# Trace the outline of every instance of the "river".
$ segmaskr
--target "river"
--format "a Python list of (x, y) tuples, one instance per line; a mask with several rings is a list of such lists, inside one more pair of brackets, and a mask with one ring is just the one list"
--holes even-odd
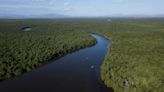
[(109, 40), (99, 35), (95, 34), (90, 34), (97, 39), (97, 44), (91, 47), (86, 48), (67, 55), (57, 60), (54, 60), (50, 61), (51, 63), (45, 65), (39, 68), (34, 70), (31, 72), (26, 73), (19, 77), (14, 78), (9, 80), (6, 80), (0, 83), (0, 92), (113, 92), (112, 88), (107, 88), (102, 82), (100, 79), (100, 67), (109, 48), (111, 44)]

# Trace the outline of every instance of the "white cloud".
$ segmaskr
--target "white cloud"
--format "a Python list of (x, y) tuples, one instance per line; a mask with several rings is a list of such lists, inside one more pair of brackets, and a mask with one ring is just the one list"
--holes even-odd
[(64, 11), (71, 11), (73, 9), (71, 7), (68, 7), (64, 8)]
[(70, 3), (68, 2), (64, 2), (64, 6), (70, 6)]
[(64, 2), (64, 11), (71, 11), (72, 9), (71, 4), (68, 2)]

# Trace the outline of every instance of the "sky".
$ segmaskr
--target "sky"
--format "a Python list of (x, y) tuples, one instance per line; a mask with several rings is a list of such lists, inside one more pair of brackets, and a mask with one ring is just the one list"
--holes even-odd
[(71, 16), (85, 16), (89, 17), (96, 16), (109, 16), (118, 15), (116, 16), (123, 15), (164, 15), (164, 0), (0, 0), (0, 15), (10, 15), (14, 14), (21, 15), (33, 15), (52, 14), (59, 14)]

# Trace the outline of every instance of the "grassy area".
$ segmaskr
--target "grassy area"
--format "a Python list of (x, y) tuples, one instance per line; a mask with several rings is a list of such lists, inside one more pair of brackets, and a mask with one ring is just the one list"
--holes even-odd
[[(2, 80), (17, 76), (18, 76), (24, 73), (32, 70), (40, 66), (45, 63), (52, 58), (56, 58), (62, 56), (66, 54), (80, 49), (95, 44), (95, 39), (90, 36), (87, 32), (83, 31), (74, 30), (71, 25), (67, 27), (66, 25), (69, 23), (61, 21), (39, 20), (2, 20), (0, 23), (0, 80)], [(24, 26), (31, 26), (33, 31), (25, 32), (20, 29)]]
[[(104, 82), (108, 87), (112, 87), (115, 92), (164, 92), (164, 40), (164, 19), (111, 19), (111, 21), (107, 21), (107, 19), (67, 19), (65, 20), (15, 20), (1, 21), (0, 30), (0, 77), (3, 79), (8, 78), (19, 75), (27, 71), (30, 71), (44, 63), (48, 60), (53, 57), (57, 57), (62, 55), (84, 47), (89, 46), (95, 43), (95, 39), (94, 39), (88, 35), (88, 32), (96, 32), (110, 39), (112, 43), (112, 45), (109, 51), (101, 68), (101, 77)], [(23, 25), (29, 25), (33, 28), (31, 32), (23, 32), (19, 29)]]

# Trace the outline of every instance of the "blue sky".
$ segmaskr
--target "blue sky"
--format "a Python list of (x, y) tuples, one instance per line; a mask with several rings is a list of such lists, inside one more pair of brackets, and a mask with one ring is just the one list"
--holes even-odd
[(121, 15), (153, 15), (164, 14), (164, 0), (0, 0), (0, 14), (3, 15), (18, 14), (27, 15), (31, 15), (50, 14), (60, 14), (74, 16), (102, 16)]

